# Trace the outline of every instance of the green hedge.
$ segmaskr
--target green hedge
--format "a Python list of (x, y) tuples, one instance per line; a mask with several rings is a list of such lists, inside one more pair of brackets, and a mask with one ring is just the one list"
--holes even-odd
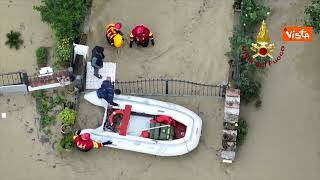
[(240, 20), (241, 25), (245, 25), (247, 29), (251, 30), (261, 23), (263, 19), (264, 20), (265, 20), (270, 12), (270, 8), (267, 7), (262, 5), (256, 4), (255, 0), (243, 0), (242, 3), (242, 7), (241, 11)]
[(42, 47), (41, 47), (37, 49), (36, 52), (37, 63), (40, 67), (42, 65), (46, 65), (47, 63), (48, 56), (48, 52), (46, 48)]
[(91, 0), (41, 0), (41, 5), (33, 8), (41, 13), (42, 21), (47, 22), (51, 26), (54, 31), (56, 36), (58, 39), (73, 38), (77, 37), (81, 31), (81, 27), (84, 21), (87, 9), (91, 5)]
[(59, 67), (63, 67), (67, 66), (71, 63), (72, 57), (72, 44), (71, 46), (72, 40), (70, 38), (68, 39), (62, 39), (57, 42), (57, 47), (55, 49), (55, 65)]
[[(49, 24), (53, 30), (55, 34), (58, 44), (57, 48), (55, 52), (55, 63), (54, 63), (56, 67), (63, 67), (69, 64), (71, 60), (72, 48), (72, 40), (76, 38), (81, 33), (84, 20), (85, 20), (85, 16), (88, 9), (91, 5), (91, 0), (41, 0), (41, 4), (39, 6), (35, 6), (34, 9), (37, 11), (39, 11), (43, 22), (45, 22)], [(62, 43), (66, 42), (67, 40), (68, 44), (61, 46)]]
[[(252, 38), (245, 34), (243, 30), (241, 30), (241, 26), (237, 25), (239, 26), (235, 26), (233, 30), (233, 36), (230, 38), (229, 39), (231, 51), (231, 56), (235, 59), (241, 59), (242, 57), (242, 48), (243, 46), (250, 47), (252, 42), (254, 42)], [(249, 54), (249, 51), (248, 52)]]

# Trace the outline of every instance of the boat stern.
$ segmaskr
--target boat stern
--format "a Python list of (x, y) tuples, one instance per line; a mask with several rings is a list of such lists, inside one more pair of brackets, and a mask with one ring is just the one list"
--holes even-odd
[(187, 141), (186, 139), (186, 144), (189, 152), (190, 152), (196, 148), (198, 146), (200, 139), (202, 131), (202, 121), (200, 117), (198, 115), (194, 114), (194, 123), (192, 128), (192, 132), (189, 139)]

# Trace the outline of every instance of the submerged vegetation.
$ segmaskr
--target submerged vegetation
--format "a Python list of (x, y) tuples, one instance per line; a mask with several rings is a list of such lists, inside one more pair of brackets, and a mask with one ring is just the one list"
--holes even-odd
[(50, 109), (52, 108), (48, 101), (49, 98), (48, 97), (46, 94), (46, 91), (42, 90), (34, 92), (33, 91), (32, 95), (35, 99), (36, 98), (38, 109), (38, 111), (40, 115), (40, 127), (44, 128), (52, 124), (55, 119), (55, 117), (51, 115), (49, 115)]
[(56, 117), (56, 113), (54, 110), (57, 106), (61, 106), (62, 107), (65, 100), (59, 95), (55, 95), (52, 97), (47, 95), (47, 92), (44, 90), (40, 90), (32, 93), (32, 96), (36, 99), (37, 103), (37, 108), (40, 115), (40, 122), (41, 128), (45, 128), (52, 124), (55, 121)]
[(72, 57), (72, 44), (71, 46), (72, 41), (69, 37), (68, 39), (64, 39), (58, 40), (57, 45), (55, 51), (55, 64), (56, 66), (60, 66), (64, 67), (68, 65), (71, 61)]
[[(264, 70), (258, 69), (255, 65), (243, 60), (242, 53), (242, 48), (249, 48), (256, 38), (252, 36), (252, 33), (259, 24), (267, 17), (270, 12), (270, 8), (260, 5), (256, 4), (255, 0), (243, 0), (241, 7), (240, 21), (240, 25), (234, 27), (233, 36), (229, 39), (230, 41), (231, 55), (235, 62), (240, 64), (240, 74), (239, 79), (235, 82), (236, 87), (240, 89), (242, 103), (243, 102), (246, 104), (258, 100), (260, 100), (261, 86), (259, 75)], [(258, 104), (262, 105), (262, 102), (258, 102)], [(253, 54), (249, 53), (249, 57)]]
[(260, 98), (255, 102), (255, 106), (258, 110), (260, 108), (262, 104), (262, 100)]
[(10, 32), (6, 34), (7, 40), (5, 43), (7, 45), (11, 48), (15, 48), (16, 50), (20, 49), (20, 47), (24, 42), (21, 38), (21, 34), (22, 33), (11, 30)]
[(73, 136), (70, 134), (66, 136), (63, 136), (59, 141), (58, 151), (62, 152), (60, 151), (64, 150), (68, 150), (70, 151), (74, 149), (74, 147)]
[(55, 35), (57, 39), (76, 38), (80, 34), (86, 13), (87, 8), (91, 5), (91, 1), (87, 0), (67, 0), (69, 1), (63, 0), (41, 0), (41, 5), (33, 8), (38, 11), (39, 11), (43, 22), (48, 23), (54, 31)]
[(313, 0), (311, 4), (305, 8), (305, 13), (306, 15), (305, 20), (305, 24), (306, 26), (310, 26), (314, 28), (314, 32), (316, 33), (320, 33), (320, 0)]
[(72, 40), (76, 38), (81, 33), (83, 24), (87, 10), (91, 5), (91, 0), (41, 0), (41, 4), (39, 6), (35, 6), (34, 9), (37, 11), (39, 11), (43, 22), (47, 23), (50, 25), (54, 32), (57, 42), (55, 53), (55, 66), (60, 67), (64, 67), (68, 65), (71, 61), (72, 49)]
[[(37, 105), (37, 109), (39, 113), (40, 117), (40, 126), (42, 131), (47, 135), (49, 134), (50, 130), (50, 126), (54, 124), (56, 119), (60, 120), (62, 124), (57, 125), (61, 128), (62, 137), (59, 136), (57, 137), (61, 137), (58, 141), (59, 146), (58, 147), (58, 151), (64, 150), (73, 150), (73, 140), (72, 135), (73, 127), (75, 123), (77, 114), (75, 110), (72, 109), (72, 103), (68, 101), (66, 97), (63, 92), (53, 92), (42, 90), (38, 91), (32, 92), (32, 96), (36, 99)], [(57, 126), (53, 127), (56, 128)]]
[(45, 66), (47, 64), (48, 52), (46, 48), (45, 47), (41, 47), (36, 50), (36, 54), (37, 62), (38, 66)]
[[(56, 43), (54, 50), (54, 67), (59, 68), (64, 68), (68, 66), (72, 59), (72, 43), (75, 38), (78, 37), (81, 32), (86, 13), (91, 4), (91, 0), (41, 0), (41, 4), (39, 6), (35, 6), (34, 9), (40, 13), (43, 22), (48, 23), (54, 32)], [(39, 111), (41, 116), (41, 123), (43, 126), (47, 126), (52, 123), (57, 116), (62, 123), (61, 132), (64, 136), (60, 139), (58, 148), (60, 149), (73, 150), (73, 141), (72, 136), (70, 133), (75, 122), (76, 118), (76, 112), (70, 107), (65, 107), (67, 103), (65, 99), (58, 94), (55, 94), (49, 98), (44, 94), (36, 94), (37, 98), (40, 99)], [(53, 112), (54, 116), (50, 116), (50, 110), (57, 106), (61, 106), (60, 112)], [(38, 64), (44, 63), (42, 51), (40, 60), (38, 60)]]
[(238, 145), (242, 145), (244, 142), (245, 138), (247, 134), (247, 127), (248, 129), (247, 122), (242, 118), (240, 118), (238, 123), (237, 132), (237, 143)]
[(246, 29), (251, 30), (252, 30), (264, 20), (266, 19), (270, 11), (270, 8), (267, 7), (259, 4), (256, 4), (255, 0), (242, 0), (242, 5), (240, 19), (240, 24), (246, 27)]

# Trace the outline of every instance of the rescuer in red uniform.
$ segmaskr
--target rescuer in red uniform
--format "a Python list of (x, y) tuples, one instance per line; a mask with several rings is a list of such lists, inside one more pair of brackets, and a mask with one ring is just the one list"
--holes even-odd
[(89, 133), (85, 133), (80, 135), (81, 130), (78, 130), (73, 138), (76, 146), (78, 150), (85, 152), (87, 152), (94, 148), (101, 148), (105, 145), (112, 144), (111, 140), (103, 143), (99, 143), (94, 141), (90, 139), (90, 135)]
[(123, 33), (121, 31), (121, 27), (122, 27), (121, 23), (114, 23), (116, 24), (111, 23), (106, 26), (106, 38), (110, 45), (115, 46), (113, 47), (120, 48), (123, 44)]
[(155, 42), (154, 44), (153, 34), (146, 26), (142, 25), (137, 25), (132, 31), (130, 35), (130, 47), (131, 49), (134, 41), (138, 46), (147, 47), (149, 43), (149, 40), (154, 47)]

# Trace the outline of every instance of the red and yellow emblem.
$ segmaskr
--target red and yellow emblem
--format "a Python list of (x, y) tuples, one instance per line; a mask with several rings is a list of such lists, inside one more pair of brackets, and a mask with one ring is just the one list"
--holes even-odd
[(271, 44), (269, 34), (265, 21), (263, 21), (256, 39), (256, 43), (252, 43), (251, 48), (252, 51), (256, 53), (256, 54), (253, 55), (252, 58), (261, 57), (269, 57), (271, 61), (272, 58), (273, 60), (273, 56), (270, 54), (273, 52), (274, 48), (274, 44)]

